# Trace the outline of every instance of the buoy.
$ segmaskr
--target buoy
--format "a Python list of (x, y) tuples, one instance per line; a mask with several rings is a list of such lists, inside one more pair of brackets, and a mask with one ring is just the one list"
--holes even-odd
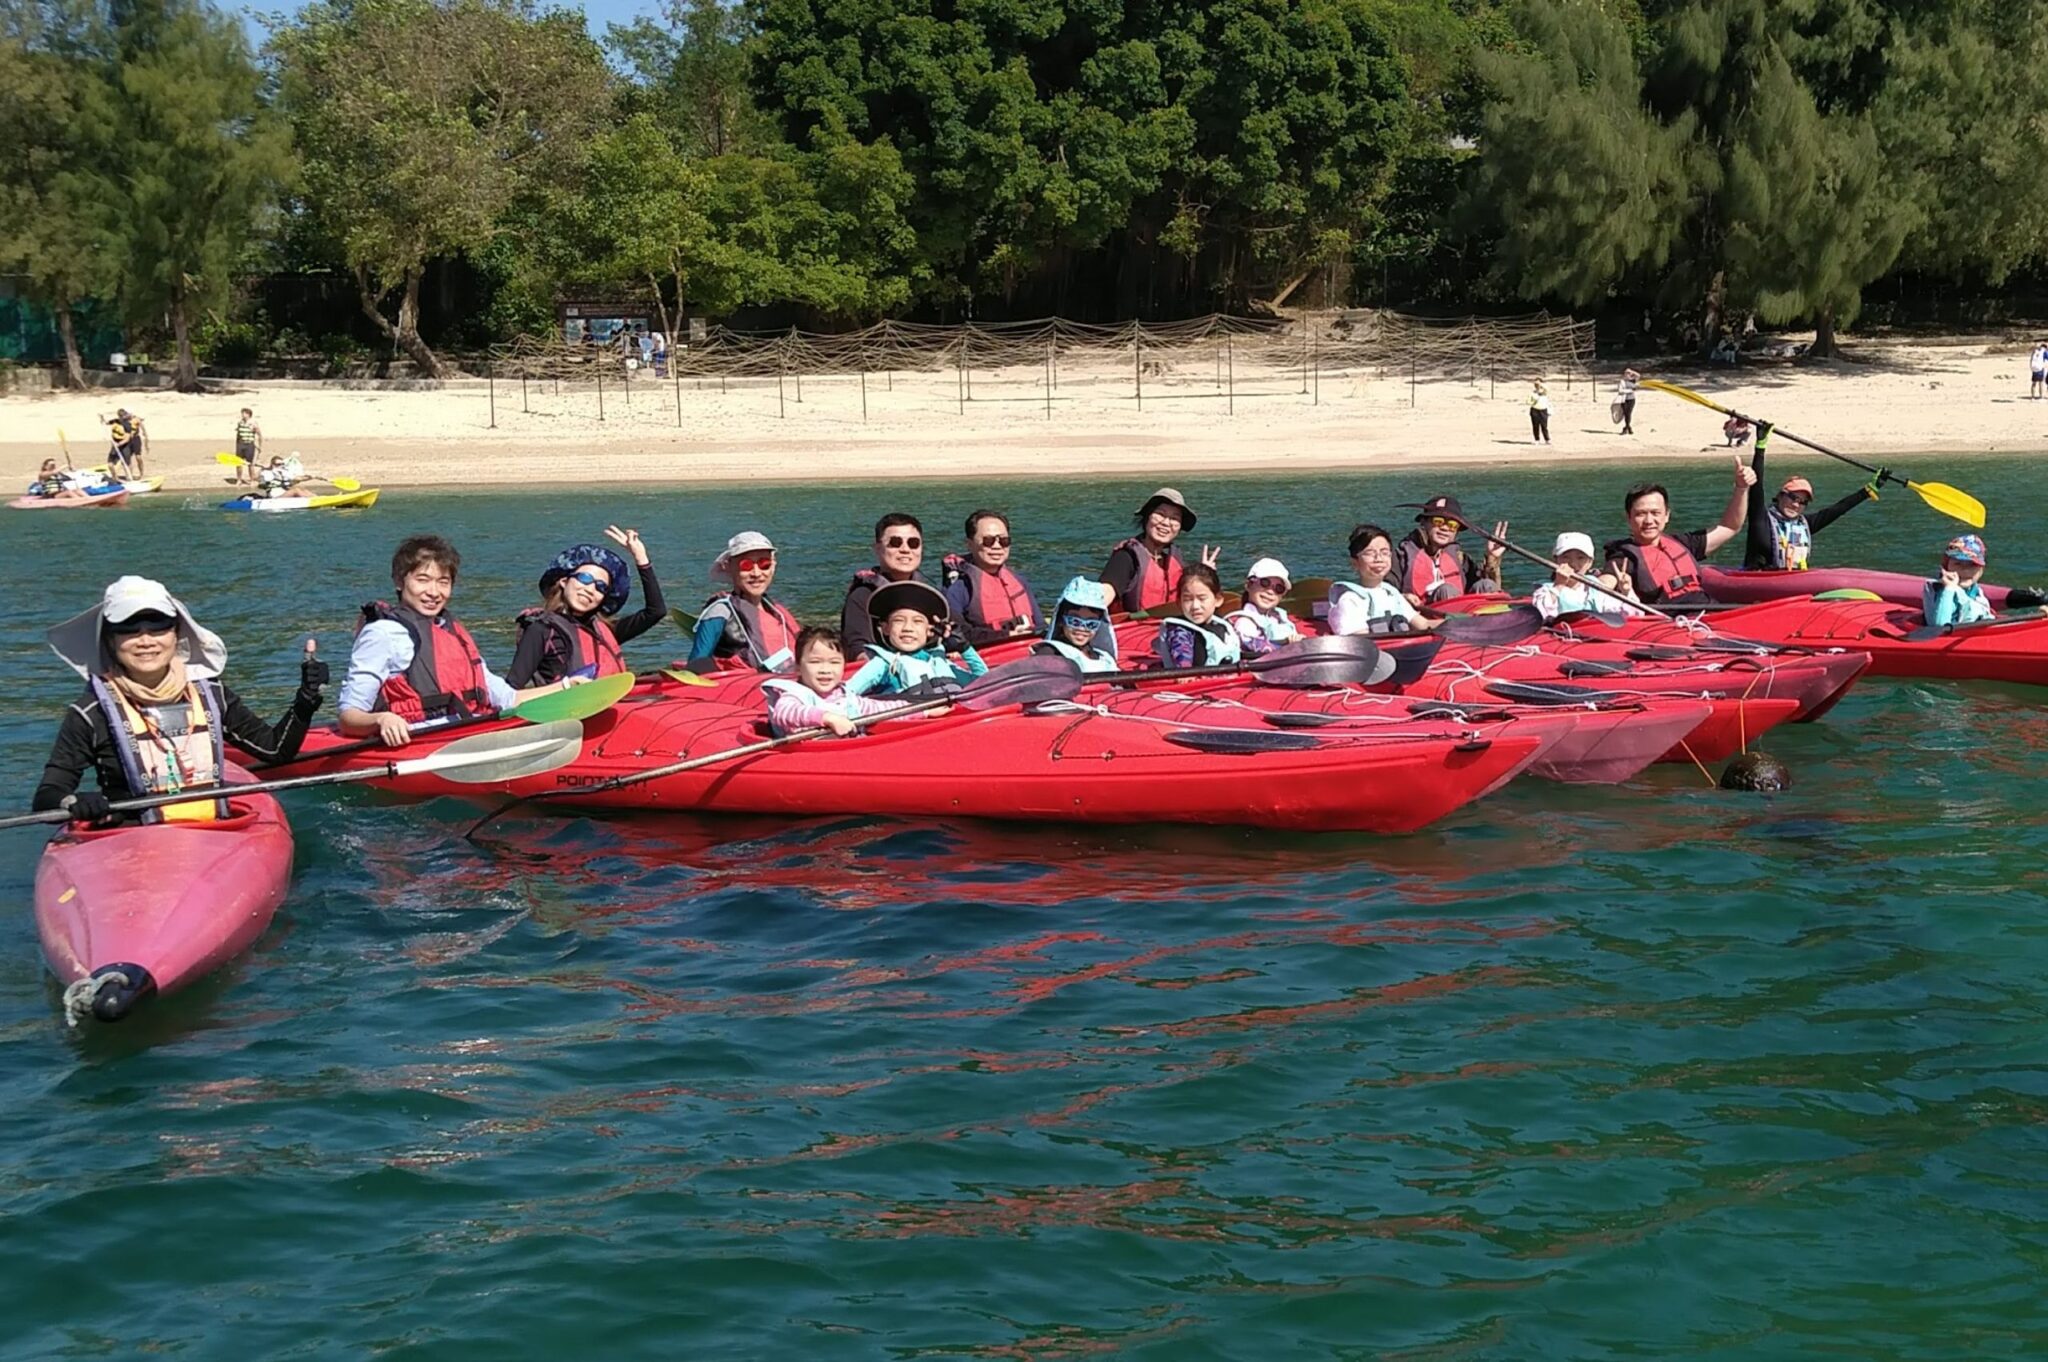
[(1774, 793), (1789, 789), (1792, 782), (1790, 769), (1775, 757), (1760, 751), (1750, 751), (1738, 755), (1729, 762), (1719, 778), (1719, 788), (1724, 790)]

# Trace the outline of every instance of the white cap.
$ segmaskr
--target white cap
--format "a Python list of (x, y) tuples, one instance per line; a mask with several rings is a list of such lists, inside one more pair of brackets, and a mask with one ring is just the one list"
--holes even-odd
[(1590, 559), (1597, 557), (1593, 543), (1589, 535), (1582, 532), (1568, 531), (1559, 534), (1555, 539), (1550, 556), (1554, 559), (1561, 559), (1567, 552), (1578, 551)]
[(730, 537), (724, 551), (713, 562), (711, 570), (714, 575), (729, 573), (733, 560), (749, 552), (763, 550), (774, 552), (774, 544), (764, 535), (755, 531), (744, 531)]
[(1263, 577), (1277, 577), (1285, 583), (1284, 590), (1292, 590), (1291, 577), (1286, 567), (1280, 560), (1270, 557), (1264, 557), (1254, 562), (1247, 574), (1247, 580)]
[(106, 622), (119, 622), (150, 611), (175, 619), (179, 606), (166, 587), (154, 580), (128, 574), (117, 579), (106, 588), (100, 609), (100, 617)]

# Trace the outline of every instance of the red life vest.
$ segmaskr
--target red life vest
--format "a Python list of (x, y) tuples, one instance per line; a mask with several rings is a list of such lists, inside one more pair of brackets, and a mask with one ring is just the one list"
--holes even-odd
[(1699, 564), (1690, 549), (1676, 536), (1665, 534), (1652, 545), (1646, 546), (1623, 540), (1610, 550), (1610, 558), (1617, 552), (1626, 558), (1639, 598), (1646, 603), (1677, 603), (1704, 602), (1712, 599), (1701, 586)]
[(1149, 610), (1175, 602), (1182, 577), (1183, 566), (1176, 550), (1170, 545), (1165, 563), (1161, 564), (1141, 538), (1133, 537), (1120, 542), (1111, 553), (1128, 549), (1136, 561), (1138, 574), (1131, 587), (1125, 591), (1120, 602), (1126, 611)]
[(1402, 560), (1397, 578), (1401, 591), (1425, 602), (1466, 594), (1464, 555), (1455, 545), (1432, 551), (1411, 534), (1400, 541), (1396, 551)]
[(982, 629), (1006, 634), (1020, 621), (1035, 623), (1038, 617), (1031, 593), (1018, 576), (1006, 566), (992, 574), (968, 559), (950, 556), (944, 560), (949, 579), (965, 580), (968, 588), (966, 622)]
[[(571, 660), (569, 670), (574, 672), (595, 668), (590, 674), (597, 678), (625, 672), (620, 643), (603, 616), (594, 614), (585, 620), (565, 613), (535, 608), (522, 613), (517, 620), (522, 632), (529, 627), (545, 627), (563, 640), (565, 651)], [(549, 676), (549, 681), (561, 678)]]
[(364, 605), (359, 626), (384, 619), (402, 624), (414, 643), (414, 657), (405, 671), (384, 681), (375, 709), (394, 713), (411, 723), (452, 716), (481, 716), (496, 712), (489, 699), (485, 665), (468, 630), (444, 613), (436, 621), (404, 606), (375, 602)]

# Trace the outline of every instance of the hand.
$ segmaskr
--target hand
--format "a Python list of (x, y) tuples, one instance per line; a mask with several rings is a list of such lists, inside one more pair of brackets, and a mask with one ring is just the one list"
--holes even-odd
[(117, 817), (112, 810), (110, 799), (101, 791), (80, 791), (66, 798), (63, 805), (71, 814), (74, 821), (97, 825), (113, 822)]
[(637, 567), (645, 567), (649, 565), (649, 555), (637, 531), (632, 529), (623, 529), (615, 525), (607, 525), (605, 532), (606, 536), (616, 543), (627, 549)]
[(1200, 559), (1202, 564), (1213, 569), (1217, 567), (1220, 556), (1220, 546), (1213, 547), (1205, 544), (1201, 550)]
[(835, 735), (842, 738), (852, 735), (856, 730), (856, 726), (848, 716), (834, 712), (824, 714), (823, 725)]
[(562, 678), (553, 689), (560, 691), (564, 691), (587, 683), (596, 678), (579, 674), (572, 674)]
[(385, 747), (404, 747), (410, 740), (410, 726), (402, 717), (387, 711), (373, 714), (377, 730), (376, 736)]
[[(1490, 536), (1484, 556), (1486, 563), (1499, 565), (1505, 552), (1503, 543), (1509, 528), (1509, 521), (1503, 520), (1496, 523)], [(1489, 573), (1493, 576), (1498, 577), (1498, 573)]]
[(1609, 565), (1612, 575), (1612, 589), (1619, 594), (1632, 599), (1636, 597), (1630, 572), (1624, 562), (1618, 560)]
[(1891, 475), (1888, 469), (1879, 467), (1871, 479), (1864, 487), (1869, 500), (1878, 500), (1881, 486)]
[(1745, 489), (1756, 484), (1757, 480), (1757, 473), (1747, 462), (1738, 456), (1735, 462), (1735, 485), (1738, 490)]
[(1011, 637), (1020, 637), (1030, 635), (1035, 635), (1038, 631), (1028, 618), (1019, 618), (1010, 630)]
[(1939, 580), (1945, 588), (1960, 589), (1960, 576), (1954, 570), (1944, 566), (1939, 573)]
[(305, 643), (301, 672), (301, 689), (316, 691), (330, 682), (331, 672), (327, 663), (317, 658), (317, 641), (309, 636)]
[(1758, 421), (1756, 425), (1755, 443), (1758, 448), (1762, 448), (1769, 438), (1774, 428), (1773, 422), (1765, 421)]

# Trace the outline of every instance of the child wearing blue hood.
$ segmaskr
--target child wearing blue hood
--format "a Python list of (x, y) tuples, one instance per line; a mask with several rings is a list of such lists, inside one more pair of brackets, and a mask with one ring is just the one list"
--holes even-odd
[(1032, 654), (1065, 656), (1084, 672), (1115, 672), (1119, 667), (1115, 630), (1109, 621), (1109, 609), (1115, 598), (1111, 587), (1085, 576), (1076, 576), (1069, 582), (1056, 603), (1045, 639), (1033, 647)]
[(1976, 534), (1964, 534), (1953, 539), (1946, 546), (1939, 575), (1923, 585), (1923, 612), (1928, 626), (1947, 627), (1992, 619), (1994, 613), (1980, 586), (1988, 557), (1984, 541)]
[(914, 699), (943, 694), (987, 673), (987, 665), (971, 645), (961, 649), (957, 661), (948, 654), (941, 639), (951, 611), (945, 595), (920, 579), (889, 583), (873, 591), (866, 602), (875, 640), (864, 647), (865, 663), (844, 684), (850, 695), (899, 695)]

